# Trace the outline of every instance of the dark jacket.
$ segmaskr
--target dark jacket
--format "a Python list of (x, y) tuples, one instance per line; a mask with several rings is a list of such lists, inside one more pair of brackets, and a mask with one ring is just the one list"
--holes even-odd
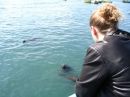
[(121, 30), (117, 30), (117, 31), (113, 33), (109, 33), (104, 37), (104, 41), (99, 42), (92, 45), (88, 48), (86, 57), (85, 58), (85, 62), (84, 62), (82, 71), (80, 76), (76, 82), (76, 93), (77, 97), (130, 97), (130, 34), (126, 32)]

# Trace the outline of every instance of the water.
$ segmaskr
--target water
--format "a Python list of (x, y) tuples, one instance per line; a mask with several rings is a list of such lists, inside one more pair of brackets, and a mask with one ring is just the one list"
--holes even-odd
[[(87, 49), (89, 45), (93, 42), (90, 33), (88, 23), (89, 18), (92, 12), (97, 6), (93, 4), (86, 4), (82, 2), (84, 1), (78, 0), (70, 0), (66, 1), (60, 0), (0, 0), (0, 97), (67, 97), (74, 92), (74, 83), (61, 76), (59, 76), (61, 64), (69, 64), (74, 70), (73, 74), (78, 75), (81, 69), (83, 60)], [(130, 31), (130, 19), (128, 18), (130, 15), (130, 9), (129, 4), (124, 4), (120, 2), (116, 1), (114, 3), (123, 11), (124, 15), (124, 20), (121, 22), (120, 27), (125, 30)], [(32, 40), (25, 43), (23, 43), (23, 40)]]

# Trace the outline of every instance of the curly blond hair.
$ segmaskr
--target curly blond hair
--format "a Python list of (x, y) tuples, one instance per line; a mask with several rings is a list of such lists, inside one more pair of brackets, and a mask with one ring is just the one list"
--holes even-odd
[(122, 15), (120, 11), (119, 11), (115, 5), (108, 3), (103, 4), (101, 7), (100, 7), (91, 15), (90, 20), (90, 26), (94, 26), (98, 28), (100, 32), (104, 34), (109, 31), (114, 30), (116, 30), (118, 27), (119, 20), (121, 19)]

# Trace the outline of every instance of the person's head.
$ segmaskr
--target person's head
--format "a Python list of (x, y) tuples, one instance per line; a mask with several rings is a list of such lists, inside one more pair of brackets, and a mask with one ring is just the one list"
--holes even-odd
[(105, 34), (109, 32), (113, 32), (117, 30), (118, 28), (118, 24), (121, 17), (121, 14), (118, 9), (114, 5), (109, 3), (106, 3), (104, 4), (99, 8), (91, 15), (90, 20), (91, 33), (94, 40), (97, 41), (103, 40)]

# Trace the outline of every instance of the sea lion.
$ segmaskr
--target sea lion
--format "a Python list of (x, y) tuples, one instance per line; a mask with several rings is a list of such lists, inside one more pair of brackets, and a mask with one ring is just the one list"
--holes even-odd
[(73, 71), (73, 68), (67, 64), (63, 64), (62, 63), (61, 68), (60, 76), (62, 76), (68, 79), (69, 80), (70, 80), (74, 82), (76, 82), (77, 78), (73, 73), (75, 73), (71, 71)]
[(30, 39), (24, 40), (21, 42), (26, 43), (30, 41), (35, 41), (39, 39), (42, 39), (40, 38), (34, 38)]
[(69, 65), (65, 64), (62, 64), (61, 68), (63, 72), (67, 72), (72, 71), (72, 69)]

